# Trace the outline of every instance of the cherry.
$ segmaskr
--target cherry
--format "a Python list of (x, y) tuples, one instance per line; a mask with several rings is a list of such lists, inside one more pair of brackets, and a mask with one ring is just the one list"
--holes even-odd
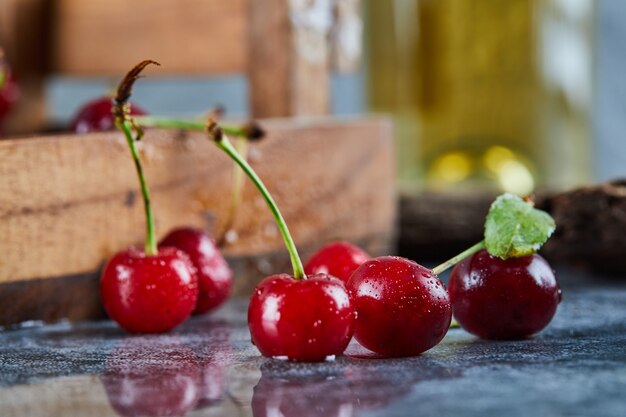
[(357, 314), (354, 337), (366, 348), (386, 357), (396, 357), (417, 355), (433, 347), (443, 339), (449, 327), (452, 315), (452, 310), (448, 295), (443, 285), (434, 272), (410, 260), (399, 257), (386, 256), (372, 259), (365, 262), (354, 272), (347, 285), (353, 300)]
[(197, 305), (194, 310), (194, 314), (201, 314), (213, 310), (226, 300), (231, 290), (233, 273), (213, 241), (206, 233), (200, 230), (186, 227), (174, 229), (160, 242), (160, 246), (177, 248), (186, 253), (197, 271), (199, 290)]
[(107, 263), (102, 274), (100, 288), (103, 304), (108, 315), (127, 331), (135, 333), (155, 333), (167, 331), (181, 323), (190, 316), (196, 304), (198, 296), (198, 280), (191, 262), (185, 253), (174, 248), (161, 248), (156, 255), (148, 255), (143, 251), (133, 247), (115, 254)]
[(355, 315), (350, 298), (342, 281), (324, 274), (315, 275), (307, 278), (295, 245), (283, 217), (266, 187), (244, 158), (239, 154), (216, 123), (211, 121), (207, 127), (208, 136), (217, 146), (234, 160), (257, 187), (274, 217), (289, 253), (294, 273), (292, 277), (286, 274), (274, 275), (265, 278), (255, 289), (251, 298), (248, 310), (248, 323), (252, 341), (264, 356), (281, 357), (296, 361), (321, 361), (329, 356), (342, 354), (352, 337)]
[[(111, 110), (114, 104), (111, 97), (101, 97), (85, 104), (80, 108), (70, 123), (70, 130), (77, 133), (86, 133), (90, 132), (111, 130), (115, 128), (115, 118)], [(130, 115), (143, 115), (146, 113), (139, 107), (133, 104), (130, 108)]]
[(488, 339), (520, 339), (528, 337), (546, 327), (553, 317), (561, 298), (561, 292), (553, 270), (544, 258), (537, 254), (504, 260), (490, 255), (486, 250), (482, 250), (457, 264), (450, 274), (449, 289), (455, 318), (465, 330), (480, 337)]
[(252, 341), (264, 356), (273, 357), (283, 356), (287, 358), (302, 361), (322, 361), (327, 357), (343, 353), (352, 336), (354, 321), (354, 311), (344, 285), (340, 280), (325, 274), (314, 275), (298, 282), (286, 273), (267, 277), (257, 286), (251, 298), (248, 313), (248, 320)]
[(139, 339), (128, 339), (113, 350), (107, 357), (101, 379), (110, 404), (120, 416), (183, 416), (198, 406), (201, 395), (201, 368), (198, 357), (189, 349), (176, 343), (167, 343), (163, 345), (155, 345), (154, 341), (149, 342)]
[[(124, 105), (130, 94), (132, 84), (144, 67), (153, 62), (144, 61), (131, 70), (120, 84), (112, 111), (115, 116), (115, 122), (125, 135), (136, 168), (142, 194), (146, 218), (146, 242), (144, 251), (133, 248), (117, 253), (107, 264), (102, 273), (101, 282), (101, 296), (104, 307), (114, 321), (130, 332), (161, 332), (166, 331), (183, 322), (191, 313), (196, 306), (198, 295), (198, 279), (196, 271), (187, 255), (175, 248), (157, 249), (154, 219), (150, 203), (149, 191), (133, 134), (133, 125), (128, 116), (128, 107)], [(138, 137), (142, 132), (137, 132)]]
[(13, 107), (20, 95), (20, 89), (8, 64), (4, 60), (2, 51), (0, 48), (0, 123), (2, 122)]
[(342, 241), (338, 241), (326, 245), (319, 250), (309, 259), (304, 268), (306, 275), (322, 273), (329, 274), (340, 279), (346, 284), (354, 271), (364, 262), (371, 258), (368, 254), (358, 247), (348, 242)]

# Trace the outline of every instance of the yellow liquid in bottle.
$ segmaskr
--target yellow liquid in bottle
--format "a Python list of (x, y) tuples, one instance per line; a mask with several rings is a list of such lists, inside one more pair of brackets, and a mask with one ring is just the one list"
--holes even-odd
[(407, 188), (463, 189), (491, 188), (523, 194), (531, 192), (538, 186), (567, 187), (585, 182), (589, 177), (589, 107), (591, 100), (591, 43), (593, 4), (591, 0), (370, 0), (366, 2), (369, 100), (371, 110), (391, 113), (395, 117), (401, 185)]

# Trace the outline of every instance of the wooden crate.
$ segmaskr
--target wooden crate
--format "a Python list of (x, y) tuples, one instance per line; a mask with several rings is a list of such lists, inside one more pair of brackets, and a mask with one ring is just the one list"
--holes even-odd
[(258, 118), (306, 115), (323, 115), (329, 113), (330, 70), (353, 70), (359, 61), (360, 42), (345, 43), (345, 39), (359, 39), (360, 0), (324, 0), (302, 1), (276, 0), (138, 0), (1, 0), (0, 5), (0, 43), (20, 80), (23, 96), (7, 127), (7, 132), (24, 133), (35, 132), (45, 127), (45, 113), (43, 91), (44, 80), (51, 74), (75, 77), (110, 76), (120, 77), (136, 63), (144, 59), (155, 59), (163, 65), (150, 76), (169, 75), (184, 76), (245, 74), (248, 79), (251, 115)]
[[(0, 42), (19, 77), (23, 96), (7, 130), (14, 133), (36, 132), (46, 125), (42, 85), (48, 76), (56, 74), (73, 77), (110, 76), (120, 77), (138, 61), (149, 58), (161, 61), (162, 67), (146, 72), (151, 78), (163, 75), (191, 76), (240, 73), (248, 78), (251, 115), (260, 120), (270, 137), (253, 146), (250, 160), (275, 195), (304, 257), (329, 240), (346, 239), (362, 245), (374, 254), (388, 253), (394, 237), (395, 212), (394, 163), (390, 121), (380, 118), (336, 119), (329, 117), (330, 71), (355, 67), (359, 58), (354, 45), (344, 48), (345, 31), (359, 29), (359, 0), (317, 0), (304, 2), (284, 0), (134, 0), (3, 0), (0, 4)], [(108, 257), (131, 244), (140, 244), (144, 234), (143, 210), (136, 177), (127, 146), (119, 132), (84, 135), (65, 134), (46, 136), (35, 133), (26, 138), (0, 141), (0, 279), (0, 326), (28, 320), (84, 319), (102, 316), (98, 288), (99, 269)], [(150, 130), (140, 146), (155, 205), (159, 237), (175, 226), (192, 225), (218, 235), (223, 232), (230, 191), (231, 162), (199, 133)], [(269, 212), (257, 191), (248, 183), (234, 226), (239, 238), (223, 250), (235, 272), (234, 294), (248, 294), (258, 280), (269, 273), (290, 270), (289, 258)]]
[[(29, 320), (81, 319), (99, 317), (101, 313), (98, 290), (99, 268), (114, 252), (133, 244), (141, 244), (145, 232), (143, 208), (133, 164), (123, 136), (118, 131), (81, 135), (59, 135), (0, 141), (0, 237), (0, 323), (6, 324)], [(349, 119), (318, 118), (295, 122), (289, 119), (263, 120), (261, 125), (269, 131), (267, 139), (252, 146), (251, 162), (275, 197), (304, 256), (323, 243), (335, 239), (347, 239), (363, 245), (374, 254), (386, 253), (392, 243), (395, 217), (394, 165), (391, 126), (387, 120), (378, 118)], [(200, 133), (149, 130), (140, 145), (154, 203), (159, 237), (175, 226), (190, 225), (203, 228), (214, 234), (222, 233), (229, 201), (232, 162)], [(266, 274), (279, 271), (290, 272), (288, 255), (264, 201), (251, 183), (247, 182), (241, 207), (234, 224), (239, 239), (225, 247), (225, 253), (235, 271), (235, 294), (246, 294)]]

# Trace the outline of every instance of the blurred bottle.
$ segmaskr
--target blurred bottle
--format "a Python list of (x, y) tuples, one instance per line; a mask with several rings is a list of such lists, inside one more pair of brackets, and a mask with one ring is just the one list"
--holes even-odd
[(490, 188), (524, 194), (538, 187), (563, 188), (586, 182), (590, 176), (590, 109), (592, 98), (592, 76), (594, 5), (592, 0), (366, 0), (366, 32), (369, 102), (371, 110), (394, 114), (396, 122), (401, 187), (408, 189), (461, 189)]

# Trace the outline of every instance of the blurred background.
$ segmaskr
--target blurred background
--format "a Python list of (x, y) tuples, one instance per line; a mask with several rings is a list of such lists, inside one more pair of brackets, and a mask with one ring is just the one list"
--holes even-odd
[[(624, 176), (626, 172), (626, 141), (622, 134), (625, 128), (626, 84), (622, 75), (626, 69), (626, 58), (621, 50), (626, 37), (626, 3), (620, 0), (475, 0), (402, 0), (382, 1), (366, 0), (358, 5), (364, 24), (362, 31), (360, 22), (352, 23), (352, 33), (362, 34), (363, 44), (355, 71), (344, 73), (335, 71), (331, 79), (331, 114), (342, 115), (381, 112), (394, 116), (398, 148), (398, 176), (402, 190), (465, 190), (491, 188), (524, 194), (536, 189), (566, 189), (584, 183)], [(174, 115), (196, 115), (217, 104), (222, 104), (233, 118), (250, 115), (245, 74), (203, 76), (197, 73), (190, 76), (149, 77), (136, 88), (136, 101), (151, 113)], [(110, 90), (119, 76), (68, 76), (54, 73), (45, 79), (44, 92), (47, 124), (56, 127), (64, 127), (83, 103)]]

